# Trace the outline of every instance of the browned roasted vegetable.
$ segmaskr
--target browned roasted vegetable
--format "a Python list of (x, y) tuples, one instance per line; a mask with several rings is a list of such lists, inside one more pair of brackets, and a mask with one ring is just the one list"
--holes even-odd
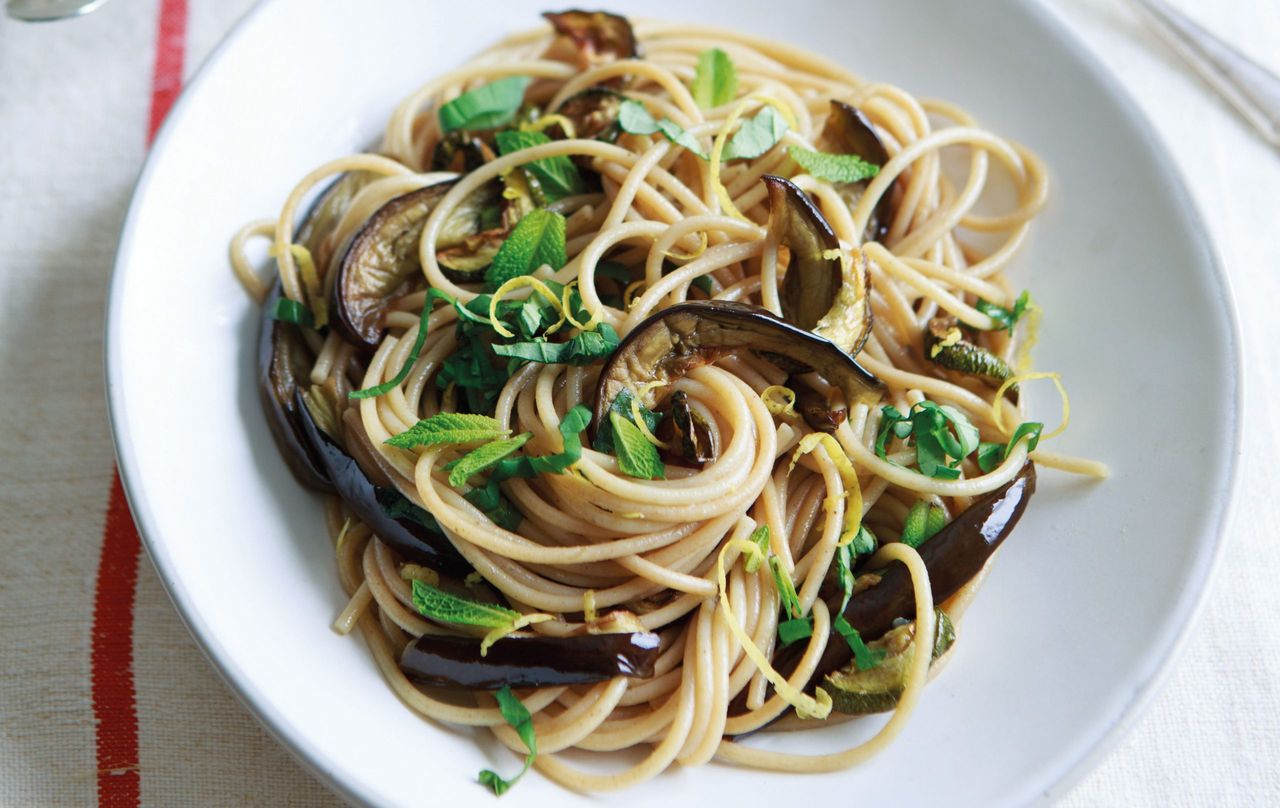
[(658, 437), (671, 447), (662, 453), (664, 460), (681, 464), (713, 462), (719, 452), (716, 435), (700, 414), (690, 406), (687, 394), (683, 391), (674, 391), (669, 400), (670, 414), (660, 424)]
[(618, 114), (625, 97), (618, 92), (602, 87), (591, 87), (566, 99), (555, 111), (573, 122), (576, 137), (582, 139), (595, 139), (608, 142), (616, 142), (621, 130), (618, 121)]
[(849, 354), (825, 338), (791, 324), (758, 307), (729, 301), (697, 301), (683, 303), (660, 311), (646, 319), (627, 335), (602, 369), (597, 388), (593, 423), (599, 426), (614, 398), (624, 389), (638, 390), (647, 382), (672, 380), (715, 358), (721, 352), (739, 349), (751, 349), (781, 356), (807, 371), (814, 371), (843, 392), (848, 402), (879, 400), (884, 384), (858, 365)]
[(794, 376), (789, 379), (787, 384), (796, 393), (796, 409), (811, 428), (818, 432), (833, 433), (847, 418), (847, 408), (830, 400), (827, 396), (800, 378)]
[(297, 326), (273, 319), (272, 314), (281, 295), (278, 283), (263, 306), (258, 348), (259, 392), (269, 428), (283, 458), (298, 481), (306, 487), (323, 492), (331, 492), (333, 488), (318, 454), (306, 436), (299, 418), (297, 395), (301, 385), (309, 385), (308, 375), (313, 360)]
[(791, 252), (780, 295), (782, 314), (787, 321), (825, 337), (853, 356), (859, 352), (870, 334), (871, 322), (868, 265), (860, 251), (844, 252), (829, 224), (803, 191), (788, 180), (767, 174), (763, 179), (769, 191), (770, 209), (769, 229), (776, 239)]
[(1001, 359), (987, 350), (965, 339), (957, 318), (949, 316), (933, 317), (924, 332), (924, 347), (926, 357), (939, 366), (961, 373), (978, 377), (994, 385), (999, 385), (1013, 375), (1011, 368)]
[(305, 215), (294, 236), (294, 242), (306, 248), (310, 253), (317, 270), (323, 278), (330, 268), (330, 264), (339, 246), (335, 229), (353, 198), (374, 176), (368, 172), (358, 171), (344, 174), (338, 178), (319, 194)]
[(567, 637), (535, 636), (509, 636), (497, 641), (481, 656), (479, 639), (425, 634), (405, 648), (400, 660), (401, 670), (410, 678), (431, 686), (472, 690), (496, 690), (505, 686), (516, 687), (564, 686), (604, 681), (620, 675), (637, 678), (652, 677), (660, 649), (659, 636), (653, 633), (590, 634)]
[(449, 171), (463, 174), (478, 168), (496, 157), (492, 148), (484, 139), (466, 131), (459, 130), (448, 133), (437, 143), (432, 152), (430, 167), (432, 171)]
[(639, 56), (638, 44), (631, 26), (626, 17), (599, 11), (568, 10), (563, 12), (547, 12), (543, 14), (558, 34), (569, 42), (576, 49), (577, 65), (582, 71), (614, 60), (635, 58)]
[[(889, 160), (888, 153), (872, 125), (858, 109), (844, 102), (831, 100), (830, 111), (817, 145), (823, 150), (834, 153), (855, 155), (876, 166), (883, 167)], [(880, 198), (868, 222), (864, 238), (868, 240), (881, 240), (888, 232), (894, 214), (891, 187)], [(868, 186), (869, 180), (855, 183), (837, 185), (837, 190), (851, 209), (855, 207)]]

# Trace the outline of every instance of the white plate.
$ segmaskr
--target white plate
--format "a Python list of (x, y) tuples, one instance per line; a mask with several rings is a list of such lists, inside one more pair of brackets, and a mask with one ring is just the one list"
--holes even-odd
[[(1072, 394), (1073, 426), (1054, 448), (1106, 460), (1116, 475), (1101, 486), (1045, 471), (1035, 501), (963, 624), (958, 656), (929, 690), (910, 726), (890, 751), (861, 768), (834, 775), (782, 777), (717, 765), (669, 774), (610, 801), (619, 805), (757, 804), (764, 788), (793, 800), (847, 794), (864, 804), (1020, 805), (1059, 794), (1092, 763), (1149, 698), (1206, 586), (1228, 503), (1238, 442), (1239, 357), (1229, 297), (1205, 232), (1164, 151), (1117, 87), (1038, 6), (1007, 3), (740, 2), (724, 4), (647, 0), (605, 5), (653, 17), (720, 23), (811, 47), (870, 77), (965, 105), (986, 126), (1035, 148), (1053, 169), (1054, 193), (1014, 276), (1047, 308), (1036, 364), (1061, 371)], [(545, 2), (503, 2), (500, 16), (470, 4), (393, 0), (377, 3), (277, 0), (254, 10), (204, 66), (166, 123), (138, 185), (122, 238), (110, 300), (107, 354), (112, 417), (125, 484), (149, 553), (185, 621), (229, 684), (268, 727), (318, 774), (351, 800), (376, 804), (493, 805), (474, 777), (484, 765), (513, 771), (515, 757), (413, 716), (385, 687), (360, 640), (334, 636), (328, 625), (343, 603), (317, 500), (294, 483), (270, 441), (254, 387), (253, 356), (258, 317), (226, 267), (226, 240), (243, 221), (277, 212), (289, 188), (311, 167), (373, 141), (395, 102), (423, 80), (459, 62), (503, 32), (533, 26)], [(834, 748), (867, 733), (866, 723), (768, 741), (794, 749)], [(506, 801), (587, 805), (535, 775), (522, 782)], [(1036, 389), (1033, 412), (1054, 419), (1057, 401)]]

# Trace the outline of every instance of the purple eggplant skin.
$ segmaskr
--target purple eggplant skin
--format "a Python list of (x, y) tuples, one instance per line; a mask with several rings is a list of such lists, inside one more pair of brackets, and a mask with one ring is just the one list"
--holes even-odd
[[(955, 593), (978, 573), (1017, 525), (1036, 487), (1035, 463), (1028, 461), (1013, 480), (978, 499), (937, 534), (919, 546), (918, 551), (926, 565), (935, 603), (940, 604)], [(910, 574), (905, 565), (895, 561), (882, 571), (880, 582), (851, 598), (844, 612), (845, 619), (868, 642), (886, 634), (898, 618), (911, 619), (915, 614), (915, 598)], [(825, 675), (846, 665), (851, 657), (850, 646), (834, 631), (810, 683), (819, 682)], [(841, 594), (833, 588), (824, 598), (832, 612), (839, 607)], [(798, 657), (804, 649), (793, 645), (790, 650)]]
[(479, 639), (453, 636), (423, 635), (405, 649), (400, 660), (400, 669), (411, 679), (429, 686), (475, 690), (498, 690), (505, 686), (516, 688), (586, 684), (604, 681), (620, 676), (651, 678), (660, 651), (658, 634), (638, 632), (629, 633), (583, 635), (566, 637), (535, 636), (509, 636), (495, 642), (482, 657)]
[(278, 282), (261, 309), (261, 326), (258, 344), (258, 385), (261, 400), (269, 428), (280, 452), (294, 476), (304, 487), (330, 494), (334, 489), (318, 453), (306, 437), (299, 412), (299, 378), (305, 382), (310, 363), (305, 362), (308, 352), (298, 326), (273, 319), (272, 315), (281, 296), (281, 289)]
[[(830, 112), (818, 143), (820, 148), (842, 154), (853, 154), (874, 165), (882, 167), (889, 161), (889, 156), (874, 127), (861, 111), (849, 104), (832, 99), (830, 103)], [(895, 213), (891, 186), (878, 201), (868, 223), (864, 237), (868, 240), (882, 241), (887, 235)], [(860, 197), (868, 182), (855, 183), (856, 197)]]
[(313, 447), (334, 490), (356, 517), (368, 526), (377, 537), (408, 560), (431, 568), (443, 574), (464, 577), (474, 571), (452, 544), (447, 537), (407, 518), (394, 518), (388, 515), (377, 500), (377, 488), (355, 460), (317, 426), (298, 391), (295, 397), (295, 407), (307, 441)]

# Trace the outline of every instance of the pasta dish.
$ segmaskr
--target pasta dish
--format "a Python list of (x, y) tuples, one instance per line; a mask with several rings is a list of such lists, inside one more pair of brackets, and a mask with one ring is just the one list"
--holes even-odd
[[(800, 49), (720, 29), (572, 10), (544, 15), (549, 24), (511, 36), (412, 93), (394, 111), (376, 150), (331, 160), (300, 179), (276, 217), (247, 224), (231, 241), (232, 268), (262, 307), (259, 380), (265, 412), (279, 448), (299, 482), (322, 493), (341, 583), (350, 597), (334, 628), (362, 635), (387, 681), (410, 710), (445, 724), (487, 728), (525, 760), (519, 773), (480, 772), (480, 781), (500, 795), (531, 767), (574, 790), (607, 791), (710, 760), (777, 771), (820, 772), (851, 767), (885, 747), (903, 727), (929, 678), (955, 650), (960, 618), (1035, 490), (1037, 465), (1102, 478), (1105, 467), (1040, 447), (1067, 426), (1068, 405), (1058, 376), (1030, 366), (1040, 307), (1005, 276), (1049, 194), (1046, 169), (1031, 151), (982, 128), (962, 108), (869, 80)], [(761, 750), (745, 739), (760, 730), (802, 729), (870, 713), (892, 713), (869, 742), (820, 756)], [(1048, 381), (1062, 393), (1062, 424), (1049, 428), (1025, 416), (1024, 388)], [(636, 747), (633, 766), (606, 774), (566, 761), (559, 751), (615, 752)], [(247, 252), (253, 239), (269, 239), (273, 265), (263, 274)]]

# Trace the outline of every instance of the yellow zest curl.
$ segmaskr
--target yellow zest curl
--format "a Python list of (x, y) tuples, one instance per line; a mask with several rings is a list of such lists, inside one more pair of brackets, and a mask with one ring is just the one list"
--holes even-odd
[(788, 419), (794, 418), (795, 414), (796, 393), (791, 388), (780, 385), (771, 385), (763, 390), (760, 394), (760, 398), (771, 415)]
[(665, 256), (678, 261), (691, 261), (701, 256), (707, 249), (709, 245), (709, 238), (706, 230), (699, 230), (698, 233), (700, 241), (699, 247), (692, 252), (687, 254), (669, 250), (664, 252)]
[(1027, 381), (1041, 379), (1051, 379), (1058, 390), (1062, 403), (1062, 420), (1060, 425), (1052, 432), (1042, 435), (1041, 440), (1052, 438), (1062, 433), (1068, 426), (1070, 414), (1070, 404), (1068, 395), (1061, 381), (1061, 374), (1056, 372), (1030, 372), (1016, 375), (1008, 379), (998, 388), (992, 408), (993, 419), (1005, 435), (1011, 435), (1017, 425), (1007, 426), (1004, 421), (1003, 416), (1004, 394), (1011, 386)]
[(647, 281), (641, 279), (631, 283), (624, 289), (623, 298), (624, 308), (629, 310), (633, 304), (637, 296), (642, 293), (643, 289), (647, 288)]
[(667, 383), (663, 381), (652, 381), (646, 383), (633, 393), (630, 406), (632, 420), (647, 441), (660, 448), (669, 448), (669, 444), (657, 438), (649, 429), (640, 409), (642, 399), (652, 390), (664, 387)]
[(570, 119), (560, 114), (546, 114), (534, 121), (520, 124), (520, 130), (525, 131), (539, 132), (558, 124), (564, 132), (567, 139), (576, 139), (576, 127)]
[(1026, 322), (1023, 338), (1016, 352), (1015, 366), (1017, 373), (1024, 373), (1029, 371), (1031, 366), (1031, 351), (1037, 342), (1043, 313), (1043, 309), (1032, 301), (1026, 308), (1024, 316)]
[(428, 567), (412, 563), (406, 563), (401, 567), (400, 572), (401, 578), (407, 581), (412, 581), (417, 580), (432, 586), (438, 586), (439, 582), (439, 574), (434, 570)]
[(717, 564), (717, 579), (719, 594), (719, 615), (739, 642), (745, 654), (769, 682), (774, 685), (775, 693), (794, 707), (798, 717), (824, 719), (831, 713), (832, 703), (829, 695), (819, 689), (817, 698), (811, 697), (791, 685), (770, 663), (767, 657), (753, 642), (734, 615), (728, 594), (725, 564), (725, 557), (730, 550), (736, 549), (745, 554), (760, 554), (759, 548), (745, 538), (735, 538), (725, 544), (718, 555)]
[(756, 103), (774, 107), (793, 130), (797, 128), (797, 121), (791, 110), (778, 100), (766, 95), (756, 94), (744, 99), (732, 109), (721, 128), (715, 136), (709, 160), (709, 180), (713, 190), (725, 213), (744, 222), (753, 223), (734, 204), (725, 187), (720, 180), (720, 174), (722, 155), (730, 134), (747, 108)]
[(554, 333), (565, 323), (565, 312), (560, 299), (544, 282), (531, 275), (525, 275), (512, 278), (501, 285), (493, 294), (490, 302), (489, 313), (491, 325), (495, 332), (504, 337), (510, 338), (516, 335), (506, 328), (497, 316), (497, 305), (506, 293), (521, 287), (528, 286), (541, 295), (558, 310), (561, 316), (557, 322), (547, 329), (546, 334)]
[(834, 499), (830, 497), (824, 499), (824, 507), (829, 518), (840, 500), (844, 499), (845, 509), (840, 538), (837, 543), (840, 547), (847, 545), (857, 536), (861, 523), (863, 504), (860, 486), (855, 469), (843, 449), (831, 434), (815, 432), (804, 436), (795, 449), (788, 470), (788, 475), (793, 470), (800, 457), (816, 449), (819, 445), (823, 446), (840, 475), (844, 489), (843, 497)]
[(578, 285), (578, 280), (574, 279), (565, 285), (562, 296), (561, 307), (563, 317), (573, 326), (583, 331), (591, 331), (595, 329), (601, 320), (601, 310), (592, 313), (590, 318), (583, 324), (574, 318), (571, 302), (571, 290)]
[(514, 620), (510, 624), (494, 629), (486, 634), (482, 641), (480, 648), (480, 653), (482, 657), (486, 656), (489, 648), (495, 642), (512, 633), (529, 625), (554, 619), (551, 614), (539, 613), (532, 614), (522, 615)]

